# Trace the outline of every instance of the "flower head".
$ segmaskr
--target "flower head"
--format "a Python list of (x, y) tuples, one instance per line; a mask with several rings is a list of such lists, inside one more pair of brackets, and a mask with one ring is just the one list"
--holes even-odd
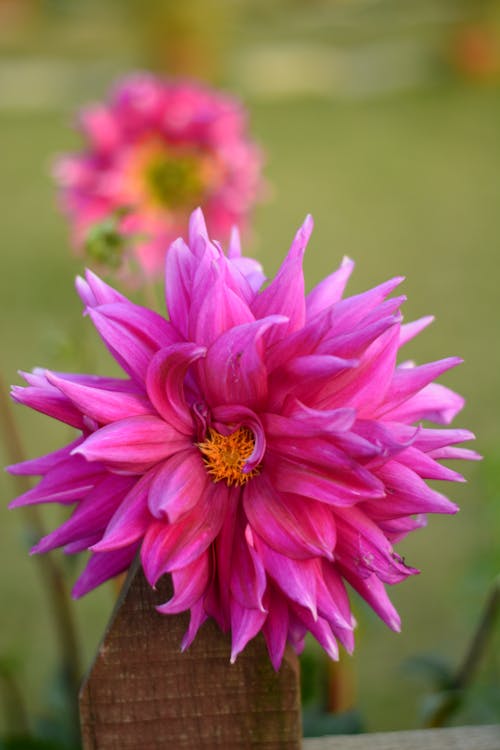
[[(299, 652), (309, 630), (333, 659), (338, 655), (338, 640), (351, 652), (354, 625), (345, 582), (355, 589), (390, 627), (398, 631), (400, 622), (384, 588), (416, 573), (394, 550), (393, 544), (424, 523), (426, 513), (456, 513), (456, 505), (425, 483), (426, 479), (461, 481), (461, 476), (440, 463), (441, 458), (475, 459), (478, 454), (454, 446), (473, 437), (468, 431), (446, 427), (463, 405), (462, 398), (433, 380), (460, 361), (454, 357), (419, 366), (395, 363), (401, 347), (431, 322), (429, 317), (403, 326), (399, 309), (404, 297), (390, 296), (401, 281), (399, 277), (357, 296), (342, 298), (353, 264), (349, 259), (305, 296), (301, 261), (313, 224), (307, 217), (275, 278), (266, 285), (257, 262), (242, 257), (235, 233), (227, 255), (209, 237), (200, 211), (191, 216), (189, 244), (176, 240), (166, 257), (166, 298), (169, 320), (126, 299), (90, 272), (76, 283), (87, 312), (112, 355), (126, 374), (122, 379), (39, 371), (25, 376), (28, 387), (14, 387), (13, 398), (76, 428), (81, 434), (72, 444), (54, 453), (10, 468), (15, 473), (42, 475), (39, 485), (14, 501), (12, 506), (49, 502), (77, 505), (69, 519), (37, 544), (33, 551), (45, 552), (59, 546), (70, 553), (91, 549), (90, 559), (73, 592), (78, 597), (128, 567), (138, 551), (147, 580), (153, 585), (166, 573), (173, 577), (174, 596), (157, 609), (166, 614), (190, 610), (191, 622), (182, 645), (187, 648), (208, 616), (232, 634), (232, 660), (257, 633), (263, 631), (273, 665), (278, 669), (287, 640)], [(446, 426), (442, 429), (421, 426), (422, 419)]]
[(162, 271), (165, 251), (176, 236), (185, 235), (190, 214), (197, 205), (203, 206), (210, 231), (222, 239), (227, 238), (233, 224), (242, 225), (259, 193), (262, 156), (258, 148), (248, 139), (245, 113), (241, 105), (229, 96), (194, 83), (161, 80), (149, 74), (140, 74), (124, 79), (113, 92), (108, 103), (93, 105), (82, 112), (80, 125), (86, 140), (86, 149), (83, 153), (64, 156), (56, 164), (56, 177), (61, 190), (62, 205), (71, 222), (76, 246), (84, 251), (91, 263), (114, 270), (119, 269), (122, 276), (131, 280), (130, 266), (137, 265), (147, 278)]

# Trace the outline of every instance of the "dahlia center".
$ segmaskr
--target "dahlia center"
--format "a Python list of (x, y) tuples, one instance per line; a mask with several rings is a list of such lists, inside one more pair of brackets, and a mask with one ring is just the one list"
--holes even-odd
[(165, 150), (155, 154), (145, 169), (145, 180), (151, 195), (155, 202), (165, 208), (175, 209), (194, 205), (201, 200), (203, 193), (203, 184), (199, 167), (199, 160), (195, 155), (187, 153), (183, 154)]
[(253, 469), (245, 471), (245, 466), (247, 461), (253, 453), (255, 445), (255, 437), (249, 428), (242, 426), (229, 435), (223, 435), (211, 428), (205, 440), (198, 445), (208, 472), (214, 482), (225, 481), (228, 486), (237, 485), (244, 485), (251, 478), (257, 475), (261, 469), (257, 466)]

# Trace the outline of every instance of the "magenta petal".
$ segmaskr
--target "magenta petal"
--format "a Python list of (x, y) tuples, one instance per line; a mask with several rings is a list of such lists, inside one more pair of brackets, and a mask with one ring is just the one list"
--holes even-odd
[(253, 536), (249, 527), (245, 525), (243, 514), (239, 513), (231, 564), (231, 573), (230, 586), (232, 595), (244, 608), (264, 610), (262, 601), (266, 587), (266, 575), (261, 558), (256, 552), (253, 543)]
[(111, 518), (100, 541), (92, 547), (94, 552), (101, 552), (115, 550), (131, 544), (143, 537), (152, 521), (148, 508), (147, 501), (149, 490), (156, 472), (152, 471), (146, 474), (133, 485)]
[(213, 405), (226, 404), (244, 404), (248, 407), (253, 408), (264, 400), (267, 394), (267, 371), (262, 359), (263, 351), (262, 337), (267, 330), (284, 322), (280, 316), (270, 316), (269, 318), (234, 327), (222, 335), (209, 347), (205, 361), (201, 363), (200, 370), (203, 374), (204, 388), (208, 402)]
[[(329, 510), (318, 503), (291, 495), (283, 495), (275, 491), (268, 478), (263, 475), (252, 480), (244, 489), (243, 498), (245, 513), (252, 528), (271, 548), (283, 555), (296, 559), (306, 559), (318, 555), (331, 556), (336, 542), (335, 526)], [(318, 519), (324, 522), (324, 529), (317, 523)]]
[(411, 340), (434, 321), (434, 316), (425, 316), (415, 321), (402, 325), (400, 333), (400, 346), (404, 345)]
[(391, 385), (386, 394), (383, 407), (380, 411), (381, 415), (392, 410), (431, 383), (434, 379), (438, 377), (449, 369), (456, 366), (462, 362), (459, 358), (453, 357), (417, 367), (400, 367), (395, 369)]
[(86, 567), (73, 588), (72, 594), (74, 598), (78, 598), (84, 595), (104, 582), (116, 576), (129, 568), (137, 553), (138, 545), (134, 544), (130, 546), (111, 552), (93, 553), (90, 557)]
[(233, 600), (231, 604), (231, 622), (232, 642), (231, 655), (230, 660), (232, 665), (236, 660), (237, 656), (245, 647), (250, 640), (255, 637), (262, 627), (267, 617), (267, 613), (261, 610), (243, 607), (237, 600)]
[(252, 304), (252, 310), (256, 318), (260, 319), (272, 315), (283, 315), (289, 320), (288, 325), (271, 332), (269, 343), (295, 331), (303, 326), (305, 321), (304, 283), (302, 267), (302, 258), (313, 227), (312, 217), (307, 216), (303, 225), (297, 232), (289, 252), (276, 276), (265, 289), (256, 296)]
[(286, 596), (309, 610), (315, 620), (317, 616), (316, 591), (317, 563), (316, 559), (300, 560), (293, 560), (274, 551), (256, 535), (256, 547), (263, 560), (266, 571)]
[(394, 631), (400, 632), (401, 628), (401, 622), (398, 614), (388, 596), (383, 583), (373, 574), (367, 577), (361, 577), (351, 568), (339, 564), (339, 569), (342, 575), (348, 582), (371, 607), (382, 620)]
[(17, 386), (13, 386), (11, 390), (11, 396), (14, 401), (25, 405), (35, 410), (78, 429), (83, 429), (84, 425), (83, 415), (73, 404), (73, 403), (56, 388), (48, 384), (42, 387), (32, 386), (25, 387)]
[(173, 326), (154, 312), (129, 303), (112, 303), (89, 309), (89, 314), (101, 337), (112, 355), (124, 370), (134, 378), (142, 382), (145, 380), (148, 365), (150, 360), (156, 351), (176, 343), (178, 339), (178, 335)]
[(226, 513), (228, 494), (228, 487), (212, 484), (209, 490), (202, 495), (197, 506), (174, 524), (169, 524), (162, 521), (155, 521), (151, 523), (145, 535), (141, 550), (141, 560), (146, 577), (153, 586), (161, 575), (189, 564), (203, 554), (219, 533)]
[(337, 642), (333, 634), (332, 629), (328, 621), (321, 617), (314, 618), (308, 609), (292, 604), (291, 608), (294, 614), (313, 635), (332, 660), (338, 660), (339, 656), (339, 652)]
[(405, 423), (409, 423), (426, 420), (445, 425), (449, 424), (462, 409), (465, 402), (462, 397), (443, 385), (432, 382), (415, 395), (393, 408), (384, 412), (382, 418)]
[(378, 470), (379, 475), (386, 485), (388, 495), (386, 499), (379, 501), (374, 509), (370, 502), (369, 509), (376, 519), (378, 513), (382, 513), (383, 518), (389, 511), (392, 517), (423, 513), (446, 513), (453, 514), (458, 511), (458, 506), (449, 500), (445, 496), (430, 488), (426, 484), (413, 470), (392, 459)]
[(150, 512), (156, 518), (174, 523), (179, 520), (198, 503), (203, 493), (208, 492), (210, 480), (199, 451), (192, 445), (187, 449), (177, 453), (166, 460), (156, 474), (151, 485), (148, 502)]
[(255, 319), (244, 299), (225, 283), (220, 271), (215, 267), (211, 267), (198, 292), (197, 308), (193, 306), (190, 315), (192, 322), (189, 329), (190, 337), (198, 343), (205, 346), (209, 346), (223, 333), (243, 324), (253, 322)]
[(86, 495), (105, 475), (101, 464), (90, 464), (84, 459), (79, 456), (71, 456), (65, 462), (60, 462), (44, 476), (37, 486), (20, 495), (10, 503), (9, 508), (19, 507), (32, 504), (52, 502), (67, 504), (76, 502)]
[(183, 336), (187, 336), (188, 332), (189, 312), (191, 301), (191, 292), (194, 273), (197, 263), (196, 259), (182, 238), (178, 238), (170, 247), (166, 256), (165, 273), (165, 290), (167, 306), (171, 322)]
[(334, 272), (319, 283), (306, 297), (306, 303), (307, 319), (311, 321), (317, 314), (330, 307), (341, 299), (348, 280), (354, 268), (354, 262), (347, 257), (344, 257), (340, 267)]
[(174, 590), (174, 595), (169, 601), (162, 605), (156, 607), (157, 611), (163, 614), (173, 614), (182, 612), (194, 606), (200, 599), (203, 595), (209, 582), (212, 570), (210, 552), (205, 552), (190, 564), (178, 570), (172, 571), (172, 578)]
[(91, 434), (83, 443), (73, 450), (73, 453), (81, 454), (89, 461), (101, 461), (111, 468), (129, 472), (139, 473), (185, 448), (188, 444), (187, 438), (161, 419), (154, 416), (137, 416), (120, 420), (104, 427)]
[(5, 467), (10, 474), (17, 475), (45, 475), (56, 466), (70, 458), (71, 452), (75, 448), (82, 442), (82, 437), (78, 439), (58, 450), (37, 458), (28, 460)]
[(414, 471), (421, 477), (425, 479), (443, 480), (448, 481), (465, 482), (464, 477), (459, 473), (439, 464), (434, 458), (413, 447), (409, 447), (397, 455), (398, 464), (399, 463), (407, 466)]
[(127, 298), (103, 281), (95, 274), (90, 270), (86, 268), (84, 280), (81, 276), (76, 278), (76, 289), (86, 307), (91, 307), (110, 303), (121, 302), (128, 302)]
[(326, 560), (321, 560), (321, 575), (318, 576), (317, 581), (318, 610), (320, 615), (328, 621), (333, 628), (353, 630), (355, 622), (351, 612), (348, 595), (341, 577), (335, 565)]
[(73, 543), (83, 538), (89, 537), (97, 532), (102, 532), (108, 523), (111, 517), (129, 490), (134, 480), (129, 477), (122, 477), (114, 475), (108, 475), (92, 490), (86, 496), (77, 506), (70, 518), (55, 530), (39, 541), (32, 550), (32, 553), (46, 552), (52, 549)]
[(184, 652), (191, 644), (196, 636), (199, 629), (208, 618), (208, 616), (204, 608), (203, 601), (200, 600), (191, 607), (190, 621), (189, 626), (181, 642), (181, 652)]
[(321, 470), (315, 467), (287, 460), (283, 457), (275, 456), (273, 465), (269, 467), (269, 473), (276, 489), (283, 492), (302, 495), (337, 507), (351, 506), (364, 499), (382, 497), (384, 493), (382, 485), (378, 483), (372, 488), (368, 488), (365, 484), (361, 487), (353, 482), (349, 484), (341, 473), (329, 475), (325, 470)]
[(368, 577), (374, 572), (380, 580), (390, 584), (395, 584), (414, 574), (419, 572), (405, 565), (401, 558), (394, 553), (391, 544), (377, 525), (362, 511), (356, 508), (344, 510), (337, 509), (336, 518), (338, 529), (338, 543), (336, 549), (336, 560), (340, 563), (355, 568), (357, 573), (361, 577)]
[(320, 390), (314, 399), (312, 405), (316, 407), (331, 408), (342, 406), (347, 406), (359, 409), (359, 416), (371, 415), (378, 403), (382, 402), (389, 387), (393, 376), (398, 348), (399, 334), (399, 326), (395, 325), (376, 340), (366, 351), (361, 359), (359, 367), (347, 371), (345, 375), (340, 375), (338, 379)]
[(53, 373), (47, 371), (47, 378), (51, 384), (58, 388), (75, 406), (78, 410), (100, 423), (105, 424), (119, 420), (125, 416), (130, 417), (141, 415), (153, 415), (154, 411), (149, 401), (145, 396), (133, 392), (115, 391), (93, 387), (62, 378)]
[(266, 642), (270, 658), (275, 671), (278, 671), (281, 665), (287, 640), (289, 621), (288, 607), (285, 598), (277, 591), (273, 587), (269, 593), (269, 602), (267, 607), (268, 615), (262, 629)]
[(193, 433), (193, 420), (186, 402), (184, 390), (184, 382), (187, 371), (192, 363), (205, 355), (205, 348), (189, 343), (182, 343), (160, 350), (152, 359), (147, 370), (146, 385), (149, 397), (159, 414), (171, 425), (182, 433), (189, 435)]

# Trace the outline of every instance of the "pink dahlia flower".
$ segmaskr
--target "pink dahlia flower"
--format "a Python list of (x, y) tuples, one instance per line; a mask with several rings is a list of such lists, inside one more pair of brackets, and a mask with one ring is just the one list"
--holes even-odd
[(216, 237), (227, 238), (233, 224), (242, 226), (260, 190), (261, 152), (248, 138), (245, 110), (234, 98), (193, 83), (162, 80), (147, 73), (126, 78), (113, 90), (109, 103), (96, 105), (84, 110), (80, 118), (80, 125), (86, 140), (86, 149), (83, 153), (64, 156), (56, 164), (56, 178), (60, 186), (62, 206), (72, 223), (75, 246), (85, 250), (89, 259), (103, 266), (120, 268), (121, 275), (130, 278), (137, 266), (146, 277), (154, 276), (163, 269), (165, 251), (173, 240), (186, 233), (189, 215), (198, 204), (203, 207), (210, 231)]
[(429, 317), (402, 326), (399, 309), (404, 297), (389, 297), (402, 279), (396, 278), (357, 296), (341, 298), (353, 264), (347, 260), (306, 296), (301, 262), (313, 223), (307, 218), (275, 278), (266, 287), (256, 261), (241, 257), (237, 235), (233, 235), (227, 257), (209, 237), (200, 210), (191, 217), (189, 244), (180, 239), (172, 244), (166, 259), (166, 297), (169, 319), (132, 303), (90, 272), (77, 282), (78, 291), (99, 334), (126, 375), (123, 379), (40, 371), (25, 376), (29, 386), (13, 388), (14, 399), (78, 429), (76, 441), (54, 453), (10, 468), (13, 473), (43, 475), (38, 486), (15, 500), (11, 507), (48, 502), (77, 505), (69, 519), (35, 546), (35, 553), (62, 547), (70, 554), (90, 548), (91, 556), (73, 591), (77, 598), (128, 567), (138, 552), (146, 577), (153, 587), (162, 575), (172, 574), (174, 597), (157, 608), (166, 614), (191, 610), (190, 626), (182, 645), (187, 648), (208, 616), (232, 634), (232, 660), (259, 631), (263, 632), (274, 668), (279, 668), (287, 641), (299, 652), (309, 630), (333, 659), (338, 657), (338, 641), (351, 652), (354, 625), (345, 582), (358, 592), (392, 629), (399, 630), (400, 620), (384, 588), (416, 573), (394, 550), (393, 544), (424, 523), (426, 513), (455, 513), (458, 507), (424, 481), (428, 479), (463, 481), (458, 473), (440, 464), (440, 459), (477, 459), (476, 453), (454, 446), (473, 437), (467, 430), (422, 426), (422, 419), (446, 426), (463, 406), (462, 398), (433, 380), (461, 361), (454, 357), (419, 366), (396, 363), (400, 348), (430, 322)]

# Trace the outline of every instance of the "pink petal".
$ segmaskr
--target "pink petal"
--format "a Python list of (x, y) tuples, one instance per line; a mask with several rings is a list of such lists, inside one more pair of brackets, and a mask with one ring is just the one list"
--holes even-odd
[(91, 387), (60, 377), (53, 373), (47, 371), (47, 378), (49, 382), (60, 390), (62, 394), (69, 398), (78, 410), (101, 424), (105, 424), (119, 420), (125, 417), (131, 417), (141, 415), (152, 415), (154, 411), (149, 401), (145, 396), (132, 392), (106, 390), (98, 387)]
[(354, 263), (349, 257), (344, 257), (339, 268), (320, 282), (306, 297), (306, 303), (307, 319), (310, 320), (319, 313), (337, 303), (342, 297), (347, 283), (354, 268)]
[(38, 458), (28, 460), (5, 467), (10, 474), (17, 475), (44, 475), (61, 463), (63, 463), (70, 457), (72, 450), (82, 442), (82, 438), (78, 438), (77, 440), (62, 448)]
[(331, 512), (321, 504), (292, 495), (282, 495), (275, 491), (269, 480), (264, 474), (248, 483), (243, 492), (243, 502), (246, 515), (250, 524), (257, 534), (273, 549), (283, 555), (296, 559), (305, 559), (318, 555), (332, 556), (336, 538), (336, 531)]
[(450, 424), (455, 417), (462, 409), (465, 403), (462, 397), (441, 384), (431, 383), (425, 387), (418, 393), (394, 408), (384, 411), (382, 418), (406, 423), (410, 423), (427, 420), (440, 424)]
[(83, 429), (84, 425), (83, 416), (77, 408), (73, 405), (69, 399), (52, 386), (48, 384), (42, 387), (31, 386), (25, 387), (13, 386), (11, 390), (11, 396), (14, 401), (25, 405), (35, 410), (78, 429)]
[(199, 344), (209, 346), (223, 333), (243, 324), (253, 322), (255, 319), (244, 299), (227, 285), (220, 269), (216, 265), (209, 267), (209, 272), (200, 284), (195, 297), (196, 305), (192, 306), (190, 314), (191, 323), (189, 330), (190, 337)]
[(267, 617), (267, 613), (257, 609), (250, 609), (242, 606), (237, 600), (233, 600), (231, 604), (231, 622), (232, 644), (230, 661), (233, 665), (239, 653), (244, 649), (247, 644), (261, 629)]
[(76, 502), (86, 495), (105, 475), (102, 465), (98, 464), (90, 464), (80, 456), (71, 456), (66, 461), (60, 462), (44, 476), (37, 486), (20, 495), (10, 503), (9, 508), (19, 507), (32, 504), (54, 502), (66, 504)]
[(120, 420), (105, 426), (90, 435), (83, 443), (73, 450), (73, 454), (81, 454), (89, 461), (101, 461), (111, 468), (128, 472), (141, 473), (157, 463), (187, 447), (188, 443), (187, 438), (161, 419), (154, 416), (137, 416)]
[(374, 518), (381, 517), (395, 517), (423, 513), (448, 513), (453, 514), (458, 511), (458, 507), (443, 495), (428, 487), (424, 481), (412, 470), (392, 459), (377, 471), (379, 475), (386, 485), (387, 497), (377, 501), (376, 505), (370, 502), (367, 506), (367, 510)]
[(261, 319), (271, 315), (282, 315), (289, 319), (288, 325), (271, 332), (269, 339), (269, 344), (303, 327), (305, 320), (304, 283), (302, 267), (302, 259), (313, 228), (312, 217), (307, 216), (305, 222), (297, 232), (289, 252), (276, 276), (266, 288), (256, 296), (252, 304), (252, 310), (256, 318)]
[(111, 552), (95, 553), (91, 555), (86, 567), (73, 588), (72, 594), (74, 598), (78, 598), (84, 595), (104, 582), (128, 569), (136, 556), (138, 545), (134, 544), (128, 547)]
[(178, 335), (173, 326), (160, 316), (152, 311), (130, 303), (111, 303), (89, 309), (89, 314), (108, 349), (124, 370), (134, 378), (144, 381), (150, 359), (160, 349), (172, 345), (178, 341)]
[(39, 541), (32, 550), (32, 553), (46, 552), (57, 547), (64, 546), (103, 531), (118, 506), (131, 487), (134, 480), (129, 477), (122, 477), (114, 475), (109, 475), (96, 485), (77, 506), (71, 517), (55, 530)]
[(162, 605), (156, 607), (157, 611), (163, 614), (176, 614), (187, 610), (194, 606), (201, 598), (204, 594), (210, 579), (212, 572), (211, 557), (209, 552), (205, 552), (190, 564), (178, 570), (172, 571), (172, 578), (174, 590), (174, 595), (169, 601)]
[(230, 584), (231, 594), (244, 608), (264, 610), (262, 601), (266, 587), (266, 575), (262, 561), (254, 548), (252, 532), (246, 524), (243, 514), (239, 512), (237, 521), (237, 525), (231, 563), (231, 573)]
[(203, 493), (198, 504), (175, 524), (169, 524), (162, 521), (156, 521), (150, 524), (141, 548), (141, 560), (145, 574), (149, 582), (154, 585), (161, 575), (186, 566), (203, 554), (219, 533), (225, 516), (228, 498), (227, 486), (219, 484), (212, 484), (208, 492)]
[(184, 381), (190, 365), (205, 354), (205, 348), (189, 343), (181, 343), (161, 350), (154, 356), (149, 365), (146, 380), (146, 384), (148, 395), (159, 414), (171, 425), (180, 432), (190, 436), (194, 432), (193, 419), (186, 402), (184, 390)]
[(191, 294), (194, 272), (198, 262), (182, 238), (178, 238), (170, 247), (166, 256), (165, 269), (165, 290), (167, 307), (171, 321), (178, 331), (184, 336), (188, 336), (189, 311), (191, 303)]
[(149, 492), (148, 506), (151, 513), (155, 518), (175, 523), (179, 520), (198, 503), (203, 493), (208, 492), (210, 480), (199, 451), (193, 446), (186, 450), (180, 451), (166, 460), (156, 473)]
[(208, 618), (203, 605), (203, 601), (200, 600), (191, 607), (190, 621), (189, 626), (182, 640), (181, 647), (181, 652), (184, 652), (191, 644), (196, 636), (199, 629)]
[(153, 521), (148, 509), (147, 500), (150, 487), (155, 475), (155, 470), (144, 475), (133, 485), (120, 504), (110, 520), (100, 541), (92, 547), (94, 552), (106, 552), (118, 549), (136, 542), (142, 538)]
[(426, 387), (432, 381), (451, 368), (456, 366), (462, 362), (459, 358), (453, 357), (431, 363), (417, 367), (400, 367), (395, 370), (391, 384), (385, 396), (384, 403), (378, 411), (379, 416), (393, 410)]
[(262, 540), (256, 535), (256, 548), (264, 563), (265, 568), (268, 574), (274, 581), (280, 590), (289, 598), (310, 611), (315, 620), (317, 616), (316, 591), (316, 581), (317, 571), (316, 560), (311, 559), (305, 560), (293, 560), (274, 551)]
[(434, 321), (434, 316), (425, 316), (415, 321), (402, 325), (400, 333), (400, 348), (415, 337), (423, 330)]
[(281, 665), (287, 640), (289, 621), (288, 607), (283, 596), (273, 587), (269, 593), (268, 616), (262, 628), (271, 661), (275, 671), (278, 671)]
[(264, 401), (267, 394), (267, 371), (262, 359), (263, 352), (262, 337), (266, 331), (275, 325), (284, 322), (280, 316), (270, 316), (269, 318), (234, 327), (221, 335), (217, 339), (208, 349), (206, 359), (200, 366), (200, 374), (203, 374), (203, 384), (207, 400), (211, 405), (228, 404), (243, 404), (248, 407), (253, 408)]
[(339, 564), (339, 569), (342, 575), (348, 582), (371, 607), (382, 620), (394, 631), (400, 632), (401, 628), (401, 623), (399, 615), (389, 599), (383, 583), (373, 574), (367, 577), (360, 577), (355, 570)]
[(365, 486), (360, 486), (353, 478), (349, 482), (340, 474), (333, 473), (329, 476), (326, 471), (321, 471), (314, 467), (286, 460), (283, 456), (275, 458), (271, 466), (271, 460), (267, 470), (275, 488), (281, 492), (297, 494), (317, 500), (333, 506), (351, 506), (364, 499), (375, 498), (383, 496), (383, 488), (376, 487), (371, 489)]
[(95, 274), (90, 269), (85, 269), (85, 280), (81, 277), (77, 277), (76, 282), (76, 289), (83, 302), (86, 307), (93, 307), (109, 303), (122, 302), (128, 302), (127, 298), (103, 281)]

